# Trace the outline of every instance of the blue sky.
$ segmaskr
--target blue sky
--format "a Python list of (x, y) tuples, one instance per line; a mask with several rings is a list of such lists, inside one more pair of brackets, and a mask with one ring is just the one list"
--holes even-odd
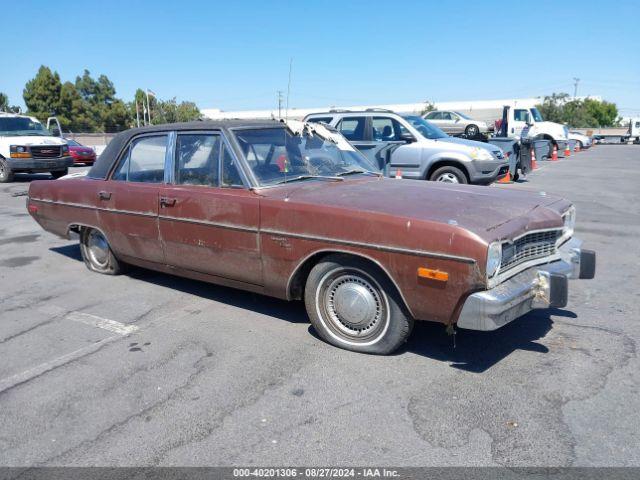
[(536, 96), (561, 91), (573, 93), (572, 77), (580, 77), (578, 95), (600, 95), (630, 113), (640, 115), (640, 1), (617, 0), (609, 9), (605, 1), (461, 1), (231, 1), (77, 2), (27, 1), (3, 3), (3, 40), (0, 49), (0, 91), (7, 93), (12, 103), (22, 104), (22, 88), (42, 63), (58, 71), (63, 80), (72, 80), (86, 68), (96, 76), (104, 72), (114, 83), (119, 97), (129, 101), (137, 87), (149, 88), (163, 98), (195, 101), (201, 108), (244, 109), (274, 108), (277, 90), (287, 90), (289, 58), (294, 58), (290, 103), (292, 107), (403, 102), (473, 100)]

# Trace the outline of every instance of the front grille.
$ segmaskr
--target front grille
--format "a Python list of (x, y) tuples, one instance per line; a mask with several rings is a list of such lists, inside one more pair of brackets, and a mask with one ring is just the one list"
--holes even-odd
[(55, 158), (60, 157), (61, 153), (61, 146), (50, 146), (31, 146), (30, 149), (33, 157), (44, 158)]
[(561, 235), (561, 230), (553, 230), (549, 231), (533, 232), (525, 235), (510, 243), (503, 244), (503, 249), (501, 267), (501, 271), (507, 270), (527, 261), (552, 255), (556, 252), (556, 243)]

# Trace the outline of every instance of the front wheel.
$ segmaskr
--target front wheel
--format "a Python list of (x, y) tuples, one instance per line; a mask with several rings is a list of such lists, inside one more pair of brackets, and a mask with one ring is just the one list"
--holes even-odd
[(470, 138), (473, 138), (479, 135), (479, 128), (477, 125), (471, 124), (466, 127), (465, 132), (466, 136)]
[(0, 183), (8, 183), (13, 181), (14, 177), (13, 171), (4, 158), (0, 158)]
[(429, 180), (434, 181), (446, 183), (451, 183), (464, 184), (468, 183), (466, 176), (460, 169), (452, 166), (445, 166), (439, 168), (432, 173)]
[(68, 168), (67, 168), (63, 170), (50, 171), (51, 174), (54, 179), (58, 179), (68, 174)]
[(81, 254), (85, 264), (89, 269), (95, 272), (110, 275), (117, 275), (123, 271), (123, 265), (117, 260), (110, 247), (106, 238), (99, 230), (91, 228), (83, 228), (80, 237)]
[(406, 341), (412, 329), (413, 323), (412, 317), (404, 311), (404, 306), (395, 288), (385, 276), (375, 270), (364, 260), (346, 255), (330, 255), (312, 269), (307, 280), (305, 290), (305, 304), (311, 323), (320, 336), (329, 343), (338, 347), (353, 351), (375, 354), (390, 354)]

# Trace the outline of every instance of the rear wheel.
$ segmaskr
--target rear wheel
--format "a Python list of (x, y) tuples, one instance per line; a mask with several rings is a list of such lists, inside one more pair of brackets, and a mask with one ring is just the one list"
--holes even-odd
[(4, 158), (0, 158), (0, 183), (8, 183), (14, 180), (14, 175), (12, 170)]
[(68, 174), (68, 168), (67, 168), (63, 170), (50, 171), (51, 174), (54, 179), (58, 179)]
[(123, 272), (123, 266), (117, 259), (113, 253), (105, 237), (99, 230), (91, 228), (83, 228), (80, 237), (81, 254), (85, 264), (90, 270), (100, 273), (111, 275), (116, 275)]
[(452, 166), (444, 166), (435, 170), (431, 175), (429, 179), (432, 181), (447, 183), (453, 183), (464, 184), (468, 183), (466, 176), (460, 169)]
[(414, 322), (409, 314), (405, 312), (404, 306), (395, 288), (387, 278), (373, 268), (364, 260), (346, 255), (330, 255), (312, 269), (307, 279), (304, 298), (307, 311), (312, 324), (320, 336), (327, 342), (344, 349), (373, 354), (389, 354), (405, 342), (411, 331)]

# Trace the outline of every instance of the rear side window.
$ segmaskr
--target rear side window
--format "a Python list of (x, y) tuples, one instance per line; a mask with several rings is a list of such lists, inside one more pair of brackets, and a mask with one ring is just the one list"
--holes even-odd
[(176, 161), (175, 184), (191, 185), (218, 186), (218, 168), (220, 155), (221, 139), (219, 135), (215, 134), (181, 134), (177, 136), (176, 145)]
[(343, 135), (347, 140), (354, 141), (360, 141), (364, 140), (365, 132), (365, 125), (366, 117), (351, 117), (342, 119), (338, 125), (338, 129)]
[(434, 120), (438, 120), (442, 119), (442, 114), (443, 113), (434, 111), (427, 114), (425, 118)]
[(157, 135), (144, 137), (134, 140), (123, 157), (119, 166), (113, 177), (114, 180), (148, 183), (162, 183), (164, 179), (164, 169), (167, 141), (167, 135)]

